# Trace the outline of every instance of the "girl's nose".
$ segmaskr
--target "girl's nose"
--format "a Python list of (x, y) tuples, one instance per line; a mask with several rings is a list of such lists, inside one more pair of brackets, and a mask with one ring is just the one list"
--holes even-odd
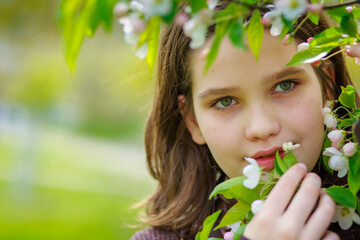
[(258, 105), (254, 106), (247, 112), (247, 119), (245, 128), (245, 132), (246, 138), (252, 141), (262, 140), (266, 140), (268, 138), (272, 136), (276, 136), (280, 131), (281, 125), (277, 116), (275, 112), (271, 110), (268, 106), (263, 104)]

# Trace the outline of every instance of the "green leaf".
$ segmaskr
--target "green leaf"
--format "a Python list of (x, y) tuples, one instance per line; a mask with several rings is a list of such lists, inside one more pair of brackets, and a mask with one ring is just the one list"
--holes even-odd
[(207, 5), (206, 0), (189, 0), (189, 3), (191, 7), (192, 11), (192, 13), (195, 13), (204, 8), (207, 8)]
[(282, 169), (285, 167), (281, 167), (282, 161), (279, 155), (279, 151), (277, 151), (276, 154), (274, 161), (274, 165), (275, 169), (279, 174), (281, 177), (284, 173), (284, 171)]
[(320, 15), (318, 13), (316, 14), (308, 12), (308, 15), (310, 15), (309, 18), (314, 24), (318, 25), (320, 17)]
[(336, 202), (343, 206), (348, 207), (354, 209), (356, 208), (356, 199), (353, 195), (349, 190), (339, 186), (334, 186), (326, 189), (326, 191), (334, 200)]
[(341, 38), (344, 33), (341, 28), (337, 27), (331, 27), (316, 35), (312, 41), (310, 43), (310, 47), (312, 48), (317, 46), (322, 47), (330, 47), (327, 45), (331, 45), (328, 43), (332, 43), (337, 46), (337, 41)]
[(285, 166), (287, 167), (286, 171), (292, 166), (296, 164), (297, 162), (295, 155), (291, 152), (291, 153), (285, 155), (282, 160), (283, 161)]
[(348, 15), (343, 17), (340, 23), (341, 28), (343, 29), (345, 33), (352, 37), (359, 39), (359, 35), (357, 29), (357, 25), (354, 18), (352, 14), (350, 14)]
[(241, 49), (246, 50), (246, 47), (244, 43), (244, 34), (243, 19), (240, 18), (231, 25), (229, 32), (229, 37), (232, 42), (234, 45), (235, 46)]
[(263, 40), (264, 30), (263, 26), (261, 22), (261, 16), (258, 9), (256, 9), (253, 14), (250, 20), (247, 31), (247, 36), (249, 44), (250, 47), (253, 53), (256, 60), (258, 60), (258, 58), (262, 43)]
[(161, 18), (157, 16), (155, 16), (150, 19), (147, 24), (146, 28), (142, 34), (141, 33), (137, 47), (137, 48), (141, 47), (144, 43), (148, 42), (148, 49), (149, 49), (146, 57), (146, 61), (150, 69), (151, 74), (154, 68), (157, 56), (158, 44), (159, 40), (160, 26)]
[(207, 217), (203, 223), (202, 231), (201, 231), (196, 235), (195, 240), (207, 240), (213, 228), (213, 227), (221, 212), (221, 210), (219, 210)]
[(167, 16), (162, 16), (162, 19), (167, 23), (171, 23), (171, 20), (172, 22), (177, 12), (178, 7), (177, 2), (171, 1), (172, 6), (171, 10)]
[(217, 23), (225, 20), (224, 19), (226, 19), (226, 20), (233, 19), (233, 20), (247, 16), (247, 12), (248, 8), (242, 5), (232, 2), (223, 10), (215, 14), (215, 19)]
[(243, 182), (246, 178), (245, 176), (241, 176), (239, 177), (235, 177), (223, 182), (215, 187), (215, 188), (210, 195), (209, 198), (210, 199), (215, 196), (219, 194), (221, 194), (226, 198), (230, 199), (234, 198), (247, 204), (250, 205), (254, 200), (259, 199), (259, 191), (261, 187), (260, 185), (254, 189), (250, 189), (246, 188), (243, 184)]
[(234, 235), (233, 240), (239, 240), (240, 238), (244, 233), (247, 226), (247, 224), (243, 224), (245, 225), (241, 225), (239, 229), (238, 229)]
[(216, 230), (220, 228), (237, 222), (243, 220), (250, 211), (251, 209), (251, 205), (245, 203), (240, 201), (231, 207), (225, 215), (219, 224), (214, 230)]
[[(354, 175), (359, 175), (360, 177), (360, 159), (359, 152), (357, 151), (353, 156), (349, 158), (349, 164), (350, 172)], [(358, 146), (357, 149), (358, 150)]]
[(350, 118), (346, 118), (344, 119), (340, 122), (340, 123), (339, 127), (341, 128), (345, 128), (353, 125), (354, 121)]
[(71, 70), (75, 70), (75, 63), (85, 36), (92, 37), (100, 23), (104, 22), (105, 29), (110, 30), (112, 21), (112, 9), (116, 2), (115, 0), (109, 0), (105, 1), (101, 0), (62, 0), (58, 12), (58, 19), (61, 30), (66, 62)]
[(207, 72), (212, 64), (216, 58), (221, 42), (224, 37), (228, 31), (231, 26), (233, 22), (234, 21), (222, 21), (224, 22), (219, 22), (216, 26), (215, 31), (215, 35), (210, 51), (207, 56), (207, 61), (205, 67), (205, 73)]
[[(348, 179), (349, 189), (351, 193), (355, 196), (356, 196), (360, 188), (360, 172), (357, 172), (357, 174), (353, 174), (352, 171), (349, 171), (348, 175)], [(359, 161), (358, 158), (357, 161)]]
[(356, 10), (355, 8), (353, 12), (352, 12), (355, 19), (359, 19), (360, 17), (360, 8), (356, 8)]
[(345, 7), (340, 7), (336, 8), (330, 9), (327, 11), (330, 16), (337, 22), (339, 23), (341, 22), (343, 17), (348, 16), (349, 14), (346, 9)]
[(355, 99), (356, 90), (353, 86), (349, 85), (347, 85), (345, 89), (343, 86), (341, 86), (342, 92), (338, 98), (341, 104), (346, 107), (351, 108), (356, 108), (356, 104)]
[(245, 176), (241, 176), (239, 177), (235, 177), (227, 180), (216, 186), (214, 190), (212, 192), (209, 197), (209, 199), (211, 199), (219, 194), (221, 194), (225, 197), (229, 199), (234, 198), (233, 193), (234, 191), (234, 193), (243, 186), (243, 182), (246, 178)]
[(326, 56), (332, 49), (332, 47), (328, 47), (326, 48), (310, 48), (306, 50), (300, 52), (294, 55), (290, 62), (286, 65), (288, 66), (299, 65), (306, 63), (311, 63), (319, 60)]

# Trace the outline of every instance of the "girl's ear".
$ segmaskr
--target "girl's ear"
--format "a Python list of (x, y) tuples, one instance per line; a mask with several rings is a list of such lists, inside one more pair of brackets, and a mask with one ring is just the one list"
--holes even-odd
[(327, 59), (329, 60), (327, 60), (323, 63), (322, 63), (320, 67), (323, 72), (328, 75), (329, 79), (330, 77), (334, 82), (335, 80), (335, 71), (334, 66), (331, 60)]
[(185, 101), (186, 102), (185, 96), (183, 95), (179, 95), (178, 98), (178, 106), (180, 110), (180, 112), (184, 119), (187, 128), (191, 135), (194, 142), (200, 145), (202, 145), (206, 144), (206, 142), (202, 134), (197, 122), (195, 115), (193, 111), (189, 111), (186, 115), (185, 113), (187, 112)]
[[(328, 85), (333, 86), (337, 85), (336, 84), (335, 81), (335, 75), (336, 75), (334, 66), (331, 60), (326, 60), (325, 62), (320, 65), (320, 69), (323, 73), (327, 75), (328, 79), (325, 79), (325, 81), (331, 81), (331, 84)], [(324, 102), (328, 100), (334, 100), (335, 97), (333, 92), (328, 88), (325, 87), (324, 91), (326, 91), (326, 93), (324, 97)]]

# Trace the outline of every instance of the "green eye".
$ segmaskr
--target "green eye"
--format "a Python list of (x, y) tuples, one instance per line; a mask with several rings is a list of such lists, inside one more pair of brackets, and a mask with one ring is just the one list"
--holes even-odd
[(274, 92), (279, 92), (286, 91), (292, 88), (294, 84), (293, 82), (289, 81), (284, 81), (286, 82), (282, 82), (278, 84), (277, 85), (274, 90), (276, 91)]
[(234, 99), (229, 97), (224, 97), (226, 98), (223, 98), (216, 102), (215, 106), (218, 108), (225, 108), (230, 106), (234, 104), (235, 100)]

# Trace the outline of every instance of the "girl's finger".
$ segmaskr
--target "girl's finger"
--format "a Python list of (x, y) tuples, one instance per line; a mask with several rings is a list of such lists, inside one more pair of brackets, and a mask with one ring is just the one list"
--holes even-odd
[(271, 214), (268, 216), (277, 216), (282, 215), (284, 211), (288, 205), (291, 199), (294, 194), (297, 187), (306, 174), (307, 170), (305, 164), (300, 163), (293, 166), (283, 175), (270, 193), (262, 208), (265, 215), (266, 214)]
[(323, 240), (340, 240), (340, 238), (336, 233), (329, 231), (327, 231), (325, 235), (322, 239)]
[[(331, 197), (326, 194), (322, 194), (318, 205), (316, 209), (307, 222), (302, 232), (300, 239), (321, 239), (321, 238), (328, 228), (335, 213), (335, 204)], [(324, 239), (328, 239), (327, 236), (330, 239), (333, 239), (333, 234), (330, 232), (325, 235)]]
[(301, 186), (288, 207), (284, 215), (285, 222), (288, 224), (299, 224), (304, 225), (314, 208), (319, 198), (320, 194), (321, 184), (321, 180), (319, 176), (313, 173), (308, 173), (305, 177), (301, 184)]
[(346, 51), (347, 55), (351, 57), (355, 57), (360, 58), (360, 46), (359, 44), (355, 46), (351, 46), (346, 49)]

